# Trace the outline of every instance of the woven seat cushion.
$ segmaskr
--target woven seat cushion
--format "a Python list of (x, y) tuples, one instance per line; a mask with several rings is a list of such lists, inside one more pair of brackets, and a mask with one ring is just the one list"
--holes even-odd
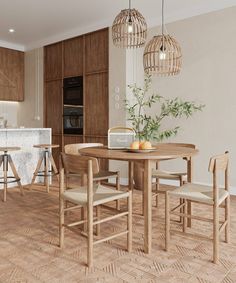
[(183, 172), (172, 172), (161, 170), (153, 170), (152, 173), (152, 177), (155, 178), (166, 179), (170, 179), (179, 180), (180, 176), (186, 177), (187, 175), (187, 173)]
[[(210, 186), (188, 183), (174, 190), (169, 192), (169, 195), (174, 195), (180, 198), (183, 198), (188, 200), (192, 200), (199, 201), (204, 203), (213, 204), (213, 188)], [(222, 203), (229, 194), (229, 192), (224, 189), (218, 189), (219, 193), (219, 200), (218, 204)]]
[[(112, 189), (99, 184), (94, 184), (93, 191), (94, 192), (93, 197), (93, 204), (94, 206), (99, 205), (105, 203), (123, 198), (127, 198), (129, 196), (129, 192), (125, 192)], [(87, 203), (87, 186), (82, 186), (84, 187), (72, 188), (74, 189), (69, 189), (62, 194), (62, 198), (65, 200), (70, 201), (70, 202), (85, 206)]]

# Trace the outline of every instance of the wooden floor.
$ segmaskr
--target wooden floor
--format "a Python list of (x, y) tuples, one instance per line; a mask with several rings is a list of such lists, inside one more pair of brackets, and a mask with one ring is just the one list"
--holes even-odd
[[(164, 225), (163, 216), (164, 210), (163, 199), (161, 199), (159, 209), (153, 208), (153, 251), (151, 255), (143, 254), (143, 217), (136, 214), (133, 218), (133, 251), (130, 255), (123, 248), (125, 244), (125, 237), (107, 242), (95, 247), (95, 266), (90, 271), (86, 266), (86, 243), (85, 238), (70, 231), (66, 231), (65, 238), (65, 248), (62, 250), (58, 248), (58, 190), (55, 186), (48, 195), (43, 188), (27, 191), (23, 198), (16, 189), (9, 189), (6, 203), (0, 202), (0, 283), (13, 282), (51, 282), (65, 282), (70, 283), (75, 282), (102, 283), (109, 282), (113, 283), (120, 282), (148, 282), (152, 283), (157, 282), (161, 283), (170, 282), (176, 283), (181, 282), (198, 283), (231, 283), (236, 282), (236, 198), (232, 199), (232, 243), (228, 245), (222, 242), (220, 246), (220, 262), (218, 266), (211, 263), (212, 247), (210, 242), (193, 240), (179, 236), (172, 236), (170, 252), (166, 253), (163, 249), (164, 245)], [(111, 225), (105, 224), (100, 228), (107, 233), (123, 227), (126, 223), (121, 220), (112, 222)], [(134, 212), (139, 212), (141, 207), (141, 193), (137, 191), (134, 195)], [(202, 230), (208, 234), (212, 233), (209, 224), (200, 224), (194, 221), (193, 225), (196, 230)], [(206, 215), (210, 213), (207, 208), (199, 207), (193, 211)]]

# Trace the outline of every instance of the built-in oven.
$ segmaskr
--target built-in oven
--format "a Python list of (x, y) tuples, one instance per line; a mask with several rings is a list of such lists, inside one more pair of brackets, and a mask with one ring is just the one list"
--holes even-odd
[(76, 76), (78, 77), (65, 78), (63, 82), (63, 97), (64, 105), (83, 105), (83, 77), (81, 76)]
[(64, 105), (63, 121), (64, 127), (64, 134), (74, 134), (78, 135), (83, 134), (83, 106), (68, 106)]

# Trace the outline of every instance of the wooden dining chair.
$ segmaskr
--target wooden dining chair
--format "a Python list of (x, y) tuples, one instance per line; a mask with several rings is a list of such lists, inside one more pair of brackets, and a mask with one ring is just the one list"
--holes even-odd
[[(127, 249), (130, 253), (132, 249), (132, 191), (121, 191), (115, 190), (94, 182), (93, 176), (99, 172), (97, 159), (89, 157), (72, 155), (61, 153), (60, 178), (60, 232), (59, 236), (60, 240), (60, 247), (63, 247), (64, 241), (64, 227), (71, 228), (83, 224), (87, 221), (87, 263), (90, 268), (93, 264), (93, 249), (94, 245), (101, 243), (120, 236), (127, 235)], [(112, 220), (120, 218), (121, 217), (127, 217), (127, 228), (120, 232), (114, 234), (102, 239), (94, 240), (93, 229), (95, 225), (100, 228), (100, 224)], [(100, 214), (94, 219), (93, 212), (94, 207), (100, 207), (115, 200), (120, 200), (125, 198), (127, 201), (127, 209), (124, 211), (120, 211), (107, 205), (105, 208), (115, 212), (116, 214), (101, 219)], [(64, 177), (71, 173), (74, 174), (85, 174), (87, 177), (87, 181), (85, 186), (80, 186), (70, 189), (65, 188)], [(87, 219), (84, 218), (78, 221), (65, 223), (65, 212), (86, 207), (87, 209)], [(66, 200), (73, 204), (73, 206), (66, 208), (65, 204)], [(76, 228), (75, 232), (79, 230)]]
[[(184, 230), (181, 232), (194, 237), (201, 238), (208, 239), (205, 235), (201, 235), (186, 233), (187, 228), (186, 221), (189, 218), (201, 221), (209, 222), (213, 224), (213, 237), (210, 238), (213, 243), (213, 262), (217, 263), (219, 259), (219, 237), (221, 232), (225, 230), (225, 240), (228, 244), (230, 240), (230, 199), (228, 179), (228, 163), (229, 155), (226, 151), (225, 154), (215, 156), (210, 159), (208, 171), (213, 175), (213, 186), (208, 186), (191, 183), (187, 183), (180, 187), (172, 191), (167, 192), (166, 199), (166, 251), (169, 247), (170, 233), (170, 215), (178, 215), (184, 218), (182, 229)], [(213, 219), (188, 214), (186, 205), (188, 200), (195, 203), (207, 205), (213, 207)], [(183, 203), (181, 205), (184, 210), (183, 214), (178, 212), (175, 210), (181, 206), (179, 205), (172, 209), (170, 209), (170, 196), (173, 196), (184, 199)], [(224, 187), (220, 188), (218, 184), (218, 176), (220, 172), (224, 172)], [(223, 207), (225, 211), (224, 221), (219, 220), (219, 207)], [(180, 231), (172, 231), (176, 233), (181, 233)]]
[[(98, 172), (93, 174), (93, 180), (100, 183), (101, 181), (106, 182), (106, 185), (112, 187), (117, 188), (115, 189), (120, 190), (120, 183), (119, 181), (120, 175), (119, 171), (114, 171), (116, 172), (105, 170), (100, 170), (100, 167), (98, 163), (99, 168)], [(101, 147), (104, 145), (101, 143), (77, 143), (75, 144), (69, 144), (64, 146), (64, 150), (66, 154), (80, 155), (79, 150), (89, 147)], [(110, 178), (114, 178), (116, 179), (116, 183), (115, 184), (107, 182), (107, 180)], [(73, 177), (75, 175), (73, 174), (69, 174), (68, 173), (66, 182), (69, 182), (69, 178)], [(118, 200), (116, 203), (117, 209), (120, 209), (120, 205)], [(81, 181), (83, 184), (84, 180), (82, 179), (83, 177), (82, 175), (81, 177)]]
[[(157, 168), (152, 171), (152, 178), (156, 180), (153, 183), (155, 186), (153, 197), (156, 197), (156, 208), (158, 205), (158, 200), (159, 194), (163, 194), (166, 195), (166, 192), (175, 188), (171, 186), (167, 187), (160, 186), (160, 179), (175, 181), (179, 181), (179, 186), (182, 186), (187, 180), (188, 175), (187, 168), (184, 172), (178, 171), (170, 171), (159, 169), (159, 163), (156, 163), (156, 167)], [(166, 143), (159, 146), (180, 147), (185, 147), (194, 149), (197, 147), (193, 144), (179, 143)], [(190, 160), (190, 156), (189, 158), (184, 157), (183, 159), (187, 162)], [(182, 202), (182, 200), (179, 201)]]

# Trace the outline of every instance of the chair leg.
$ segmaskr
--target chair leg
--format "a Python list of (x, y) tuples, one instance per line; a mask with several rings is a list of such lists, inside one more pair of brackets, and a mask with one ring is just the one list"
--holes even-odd
[[(187, 209), (188, 215), (191, 215), (192, 213), (192, 205), (191, 201), (187, 201)], [(188, 218), (187, 221), (187, 225), (190, 229), (192, 227), (192, 223), (191, 218)]]
[(127, 219), (128, 221), (127, 228), (128, 232), (127, 239), (127, 248), (128, 252), (132, 252), (132, 190), (129, 191), (128, 204), (128, 215)]
[(226, 243), (230, 243), (230, 196), (228, 196), (225, 201), (225, 221), (227, 221), (227, 224), (225, 230), (225, 241)]
[[(81, 210), (81, 218), (82, 220), (86, 220), (87, 218), (87, 208), (86, 207), (82, 207)], [(83, 232), (87, 232), (87, 222), (85, 221), (83, 225)]]
[(59, 246), (62, 248), (64, 245), (64, 228), (65, 230), (64, 225), (64, 205), (65, 207), (64, 201), (61, 197), (60, 200), (60, 207), (59, 211), (60, 215), (59, 222)]
[(89, 268), (91, 268), (93, 265), (93, 211), (92, 207), (87, 207), (87, 211), (88, 227), (87, 247), (87, 263)]
[[(101, 206), (96, 206), (96, 214), (97, 220), (100, 220), (101, 216)], [(100, 234), (100, 226), (102, 225), (98, 224), (96, 226), (96, 235), (99, 236)]]
[[(183, 177), (181, 174), (179, 179), (180, 183), (180, 186), (184, 185), (183, 184)], [(184, 213), (184, 209), (182, 206), (180, 209), (180, 213)], [(183, 217), (180, 216), (180, 223), (183, 223)], [(183, 204), (183, 200), (184, 199), (180, 198), (180, 205)]]
[[(182, 225), (183, 229), (184, 234), (185, 233), (187, 228), (187, 217), (184, 216), (183, 219), (183, 227)], [(182, 199), (184, 204), (183, 209), (183, 211), (184, 215), (188, 214), (187, 207), (187, 201), (184, 199)]]
[(144, 170), (141, 170), (143, 171), (139, 174), (142, 174), (142, 211), (141, 215), (144, 216)]
[(159, 185), (159, 180), (160, 179), (156, 178), (156, 207), (158, 207), (158, 200), (159, 196), (158, 194), (160, 183)]
[[(116, 190), (120, 191), (120, 174), (121, 173), (117, 172), (116, 183)], [(116, 209), (119, 210), (120, 210), (120, 200), (117, 200), (116, 203)]]
[(168, 251), (169, 249), (170, 233), (170, 210), (169, 199), (169, 195), (167, 191), (165, 194), (165, 250)]
[(218, 204), (215, 204), (213, 207), (213, 261), (215, 264), (218, 263), (219, 257), (219, 208)]

